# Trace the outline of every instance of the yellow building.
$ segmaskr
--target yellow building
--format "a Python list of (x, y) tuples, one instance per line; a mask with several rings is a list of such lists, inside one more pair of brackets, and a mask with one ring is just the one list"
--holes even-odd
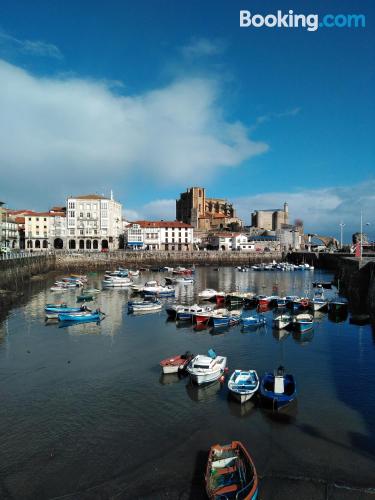
[(254, 211), (251, 215), (251, 225), (253, 228), (257, 228), (265, 230), (275, 231), (282, 228), (282, 225), (289, 223), (289, 218), (288, 205), (285, 201), (283, 209), (276, 209), (258, 210)]

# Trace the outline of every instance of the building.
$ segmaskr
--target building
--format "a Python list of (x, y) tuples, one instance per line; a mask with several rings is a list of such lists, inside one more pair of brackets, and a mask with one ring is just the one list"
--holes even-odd
[(63, 248), (64, 244), (55, 246), (54, 231), (56, 218), (63, 218), (65, 221), (65, 214), (64, 212), (52, 214), (49, 212), (32, 212), (34, 213), (29, 213), (24, 216), (24, 228), (25, 246), (26, 250), (47, 250), (53, 248)]
[(137, 221), (130, 224), (125, 230), (125, 234), (124, 238), (126, 247), (141, 250), (154, 250), (187, 251), (193, 249), (193, 228), (191, 225), (176, 221)]
[(275, 233), (278, 238), (280, 242), (280, 246), (282, 251), (298, 250), (301, 248), (302, 235), (301, 234), (300, 227), (292, 225), (284, 225), (279, 229), (277, 229)]
[(233, 204), (224, 199), (216, 198), (207, 198), (205, 188), (199, 187), (191, 187), (185, 192), (180, 194), (180, 198), (176, 202), (176, 219), (185, 223), (190, 224), (196, 229), (204, 231), (232, 229), (235, 227), (242, 227), (242, 220), (237, 217)]
[(66, 231), (67, 247), (70, 249), (90, 250), (111, 249), (115, 249), (119, 248), (120, 238), (122, 234), (122, 205), (114, 199), (111, 191), (110, 199), (102, 195), (92, 194), (67, 197), (67, 210), (66, 214), (67, 220)]
[(11, 214), (10, 214), (8, 210), (3, 207), (4, 203), (0, 201), (0, 248), (6, 247), (10, 249), (18, 249), (20, 246), (20, 241), (18, 228), (18, 224), (15, 217)]
[(276, 209), (258, 210), (254, 211), (251, 215), (251, 226), (258, 229), (275, 231), (281, 228), (283, 224), (289, 224), (289, 218), (288, 205), (285, 201), (283, 209)]

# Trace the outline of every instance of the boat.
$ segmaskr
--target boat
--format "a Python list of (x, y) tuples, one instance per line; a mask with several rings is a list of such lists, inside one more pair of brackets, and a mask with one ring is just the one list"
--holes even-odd
[(287, 298), (285, 297), (278, 297), (276, 302), (276, 306), (279, 308), (283, 308), (287, 306)]
[(177, 319), (180, 320), (193, 320), (195, 316), (201, 314), (209, 313), (213, 312), (213, 308), (210, 306), (201, 306), (197, 304), (195, 304), (191, 306), (182, 306), (182, 308), (178, 309), (176, 315)]
[(105, 274), (105, 279), (108, 278), (117, 277), (121, 278), (128, 277), (129, 272), (127, 271), (129, 270), (122, 268), (120, 268), (114, 271), (106, 271)]
[(212, 289), (205, 289), (198, 294), (198, 297), (202, 300), (210, 300), (214, 298), (215, 298), (218, 293), (216, 290)]
[(313, 322), (314, 318), (313, 315), (306, 313), (303, 313), (296, 315), (293, 320), (293, 323), (294, 327), (297, 331), (302, 333), (307, 331), (313, 328)]
[(77, 302), (91, 301), (93, 300), (95, 295), (93, 294), (88, 293), (84, 293), (82, 294), (77, 296)]
[(197, 323), (195, 324), (200, 325), (207, 324), (210, 320), (212, 316), (213, 312), (213, 311), (208, 310), (206, 311), (202, 310), (202, 311), (194, 313), (193, 313), (192, 317), (193, 323)]
[(153, 295), (163, 297), (170, 297), (175, 296), (175, 290), (173, 287), (160, 285), (158, 282), (153, 280), (153, 281), (146, 282), (144, 286), (138, 289), (139, 292), (144, 294), (145, 295)]
[(312, 283), (313, 287), (321, 287), (325, 289), (332, 289), (332, 283), (330, 282), (316, 281)]
[(210, 448), (206, 470), (205, 478), (206, 490), (208, 498), (218, 500), (237, 499), (256, 500), (258, 496), (258, 478), (255, 466), (250, 455), (244, 446), (240, 441), (233, 441), (229, 444), (225, 445), (216, 444)]
[(49, 319), (57, 319), (59, 314), (80, 314), (84, 312), (90, 312), (92, 311), (85, 306), (77, 307), (60, 306), (46, 305), (45, 308), (46, 318)]
[(126, 276), (122, 277), (118, 276), (112, 276), (110, 277), (105, 277), (105, 278), (102, 282), (103, 287), (106, 288), (118, 287), (122, 288), (125, 287), (129, 287), (133, 283), (131, 279)]
[(104, 313), (103, 313), (99, 310), (95, 310), (97, 311), (89, 312), (84, 312), (77, 314), (62, 313), (58, 315), (58, 319), (59, 321), (70, 322), (94, 322), (92, 321), (98, 322), (102, 320), (104, 316)]
[(295, 380), (293, 375), (285, 373), (284, 367), (280, 366), (274, 373), (265, 373), (261, 380), (260, 387), (260, 393), (264, 402), (271, 404), (273, 409), (276, 410), (285, 406), (292, 402), (295, 398), (297, 393)]
[(244, 403), (252, 398), (252, 397), (257, 391), (259, 387), (259, 379), (256, 370), (235, 370), (231, 376), (228, 382), (228, 388), (231, 393), (240, 403)]
[(63, 286), (53, 285), (54, 286), (50, 287), (50, 291), (59, 292), (64, 292), (68, 291), (68, 288)]
[(140, 272), (139, 270), (129, 270), (128, 272), (129, 276), (130, 276), (134, 277), (139, 276)]
[(251, 292), (230, 292), (225, 295), (225, 300), (230, 306), (244, 304), (245, 302), (249, 303), (254, 301), (256, 296), (255, 293)]
[(315, 292), (314, 296), (311, 300), (311, 306), (313, 310), (314, 311), (318, 311), (326, 307), (328, 303), (329, 302), (325, 299), (323, 291), (318, 291), (316, 292)]
[(193, 284), (195, 280), (193, 278), (184, 276), (182, 276), (174, 279), (175, 283), (180, 284)]
[(258, 315), (256, 316), (248, 316), (246, 317), (242, 316), (241, 321), (243, 327), (257, 327), (261, 326), (266, 325), (266, 318), (262, 316)]
[(271, 299), (269, 296), (263, 295), (258, 295), (256, 298), (257, 304), (260, 306), (266, 306), (268, 307), (270, 305)]
[(281, 313), (283, 314), (279, 314), (274, 317), (272, 323), (274, 328), (278, 330), (287, 328), (288, 327), (292, 324), (293, 320), (293, 316), (291, 314), (285, 313)]
[(178, 355), (171, 357), (165, 359), (160, 362), (160, 366), (162, 367), (163, 374), (177, 373), (185, 370), (189, 362), (193, 359), (194, 355), (187, 350), (184, 354)]
[(146, 300), (142, 301), (128, 301), (128, 311), (129, 313), (150, 312), (160, 311), (162, 308), (162, 304), (158, 301), (151, 301)]
[(190, 361), (186, 369), (190, 377), (191, 381), (199, 385), (212, 382), (219, 379), (223, 375), (226, 368), (227, 358), (223, 356), (218, 356), (213, 349), (209, 349), (208, 355), (203, 355), (199, 354)]
[(210, 319), (214, 327), (232, 326), (239, 323), (241, 318), (241, 311), (229, 311), (225, 309), (218, 309), (212, 313)]

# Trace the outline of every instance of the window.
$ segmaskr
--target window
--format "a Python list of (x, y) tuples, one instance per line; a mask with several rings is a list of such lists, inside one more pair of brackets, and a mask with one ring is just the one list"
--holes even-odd
[(84, 230), (82, 229), (80, 229), (79, 232), (80, 235), (83, 235), (84, 234)]
[(36, 217), (36, 221), (39, 221), (39, 217)]
[(79, 217), (82, 218), (83, 218), (83, 212), (80, 212)]
[(45, 223), (47, 220), (45, 217), (44, 219), (43, 219)]
[(88, 212), (87, 214), (87, 218), (91, 218), (91, 214)]

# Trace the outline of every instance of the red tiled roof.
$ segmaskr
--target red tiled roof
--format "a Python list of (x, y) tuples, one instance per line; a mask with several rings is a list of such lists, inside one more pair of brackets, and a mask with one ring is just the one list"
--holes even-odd
[(24, 224), (25, 222), (25, 217), (23, 217), (17, 216), (19, 217), (15, 217), (15, 222), (18, 224)]
[(145, 228), (149, 227), (158, 228), (192, 228), (193, 226), (182, 222), (176, 221), (136, 221), (132, 224), (137, 224)]
[(8, 214), (13, 215), (33, 214), (35, 213), (35, 212), (31, 210), (24, 209), (22, 210), (7, 210)]
[(45, 217), (66, 216), (65, 212), (56, 212), (52, 213), (48, 212), (32, 212), (34, 213), (26, 214), (26, 216), (33, 217)]

